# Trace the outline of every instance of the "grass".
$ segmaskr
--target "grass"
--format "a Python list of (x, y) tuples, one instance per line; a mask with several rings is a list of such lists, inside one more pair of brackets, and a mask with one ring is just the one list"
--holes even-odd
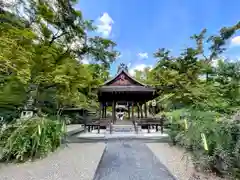
[(49, 153), (54, 151), (60, 146), (62, 137), (66, 134), (66, 129), (65, 124), (58, 121), (46, 118), (42, 118), (38, 117), (26, 120), (22, 120), (8, 125), (7, 128), (1, 131), (0, 136), (1, 160), (4, 161), (14, 161), (21, 162), (25, 161), (29, 159), (33, 159), (43, 157)]

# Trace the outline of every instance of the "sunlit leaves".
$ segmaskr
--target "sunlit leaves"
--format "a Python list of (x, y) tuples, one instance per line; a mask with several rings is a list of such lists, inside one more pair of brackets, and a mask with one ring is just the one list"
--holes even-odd
[[(10, 31), (3, 34), (0, 34), (0, 68), (1, 73), (5, 73), (9, 75), (11, 74), (15, 74), (18, 79), (23, 83), (26, 84), (30, 79), (30, 74), (31, 64), (32, 54), (31, 49), (28, 44), (22, 44), (27, 41), (26, 36), (31, 33), (28, 33), (30, 32), (24, 30), (21, 32), (17, 29), (14, 28), (9, 30)], [(22, 35), (20, 40), (19, 36)], [(16, 30), (15, 34), (14, 30)]]
[[(206, 34), (206, 29), (203, 29), (200, 34), (191, 37), (196, 43), (196, 47), (188, 47), (178, 56), (172, 56), (169, 50), (162, 48), (158, 49), (154, 55), (157, 60), (155, 67), (151, 71), (147, 73), (151, 80), (148, 80), (149, 84), (155, 85), (159, 91), (160, 99), (170, 94), (173, 95), (168, 98), (167, 103), (171, 102), (173, 104), (182, 104), (182, 106), (191, 106), (206, 110), (209, 109), (216, 111), (230, 113), (234, 106), (239, 103), (239, 95), (240, 91), (239, 86), (240, 82), (239, 75), (239, 62), (232, 63), (219, 61), (218, 66), (213, 67), (210, 62), (221, 54), (225, 50), (225, 46), (228, 41), (239, 28), (239, 23), (230, 27), (225, 27), (220, 30), (219, 35), (211, 36), (207, 39)], [(206, 41), (210, 44), (210, 56), (205, 55)], [(143, 71), (136, 71), (136, 78), (142, 81)]]
[[(27, 99), (26, 95), (29, 95), (29, 89), (32, 87), (35, 105), (39, 112), (43, 111), (49, 113), (55, 114), (57, 109), (65, 107), (73, 107), (71, 106), (86, 107), (91, 106), (96, 108), (96, 102), (97, 98), (95, 89), (102, 83), (108, 79), (110, 63), (114, 61), (117, 53), (114, 49), (116, 44), (110, 40), (105, 39), (100, 37), (88, 36), (88, 31), (92, 31), (96, 28), (92, 25), (93, 21), (84, 19), (81, 11), (75, 10), (73, 6), (76, 2), (66, 0), (52, 1), (42, 0), (44, 1), (29, 0), (25, 1), (19, 0), (18, 2), (11, 12), (5, 12), (0, 18), (4, 20), (0, 27), (0, 38), (1, 42), (0, 46), (1, 88), (0, 101), (6, 104), (8, 103), (19, 108), (22, 108)], [(96, 62), (99, 64), (81, 64), (82, 60), (87, 57), (91, 58), (91, 62)], [(22, 88), (16, 89), (11, 84), (17, 84)], [(16, 9), (20, 7), (24, 9), (24, 14)], [(12, 98), (4, 97), (12, 93)]]

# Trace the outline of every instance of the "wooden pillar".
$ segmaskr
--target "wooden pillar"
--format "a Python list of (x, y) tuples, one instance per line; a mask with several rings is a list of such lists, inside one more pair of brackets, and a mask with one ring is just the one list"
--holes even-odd
[(128, 104), (128, 119), (130, 119), (130, 104)]
[(112, 122), (114, 119), (114, 100), (112, 103)]
[(114, 100), (112, 103), (112, 114), (113, 118), (112, 116), (113, 120), (113, 123), (115, 123), (116, 119), (116, 113), (115, 109), (116, 111), (115, 105), (116, 107), (116, 102)]
[(106, 105), (105, 112), (105, 119), (107, 116), (107, 107)]
[(103, 114), (102, 118), (106, 117), (105, 116), (105, 103), (103, 106)]
[(137, 105), (138, 117), (139, 119), (140, 117), (140, 109), (139, 102)]
[(105, 103), (104, 110), (104, 118), (106, 118), (107, 114), (107, 105)]
[(104, 110), (105, 106), (103, 102), (102, 105), (102, 110), (101, 108), (102, 112), (101, 114), (102, 114), (101, 118), (104, 118)]
[(100, 126), (101, 125), (97, 126), (98, 132), (99, 135), (100, 131)]
[(145, 102), (144, 106), (145, 116), (147, 119), (147, 103)]
[(88, 127), (86, 127), (87, 121), (87, 112), (88, 111), (84, 110), (83, 114), (84, 128), (84, 132), (86, 132), (86, 128)]
[(134, 102), (132, 102), (132, 121), (134, 118)]
[(141, 118), (143, 118), (143, 114), (142, 103), (140, 103), (140, 108)]
[(102, 103), (102, 107), (101, 112), (102, 110), (101, 114), (102, 114), (101, 118), (105, 117), (104, 116), (104, 103)]
[(102, 116), (102, 103), (100, 101), (99, 106), (99, 118), (103, 117)]

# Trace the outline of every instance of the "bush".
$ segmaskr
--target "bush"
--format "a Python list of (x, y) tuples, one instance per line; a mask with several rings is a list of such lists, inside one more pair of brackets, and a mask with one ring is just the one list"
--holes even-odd
[(40, 158), (55, 150), (60, 146), (61, 142), (61, 138), (65, 133), (65, 124), (45, 118), (41, 118), (34, 118), (27, 120), (21, 120), (18, 122), (8, 125), (7, 128), (1, 131), (0, 136), (1, 159), (5, 161), (9, 161), (13, 160), (20, 161), (24, 161), (28, 159)]
[[(165, 114), (169, 117), (172, 116), (171, 124), (169, 132), (170, 137), (172, 138), (173, 142), (184, 147), (192, 152), (193, 157), (196, 166), (200, 167), (205, 170), (212, 170), (222, 175), (231, 175), (237, 178), (240, 178), (240, 123), (237, 121), (233, 121), (228, 117), (224, 118), (220, 121), (215, 121), (219, 114), (214, 112), (207, 112), (191, 110), (189, 109), (186, 114), (187, 114), (188, 129), (183, 128), (184, 126), (184, 121), (181, 119), (179, 114), (180, 110), (170, 112)], [(208, 150), (204, 150), (202, 141), (201, 132), (205, 134), (207, 140)]]

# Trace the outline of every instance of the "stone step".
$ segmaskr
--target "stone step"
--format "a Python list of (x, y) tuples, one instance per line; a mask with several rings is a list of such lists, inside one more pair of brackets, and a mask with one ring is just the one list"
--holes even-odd
[(114, 130), (111, 132), (117, 132), (121, 133), (122, 131), (122, 133), (129, 132), (135, 132), (135, 130)]
[(131, 128), (135, 126), (131, 125), (117, 125), (113, 124), (112, 127), (117, 128)]
[(134, 127), (134, 125), (112, 125), (112, 127), (123, 128), (127, 128)]
[[(134, 126), (133, 128), (111, 128), (114, 130), (135, 130)], [(136, 128), (139, 129), (141, 128)]]
[[(119, 132), (130, 132), (135, 131), (134, 127), (133, 129), (112, 129), (112, 131)], [(107, 128), (106, 131), (110, 131), (110, 128)]]
[[(113, 125), (112, 128), (112, 133), (135, 133), (135, 129), (133, 125)], [(139, 132), (141, 131), (141, 127), (137, 127), (137, 131)], [(105, 130), (108, 132), (110, 132), (110, 127), (109, 127)]]

